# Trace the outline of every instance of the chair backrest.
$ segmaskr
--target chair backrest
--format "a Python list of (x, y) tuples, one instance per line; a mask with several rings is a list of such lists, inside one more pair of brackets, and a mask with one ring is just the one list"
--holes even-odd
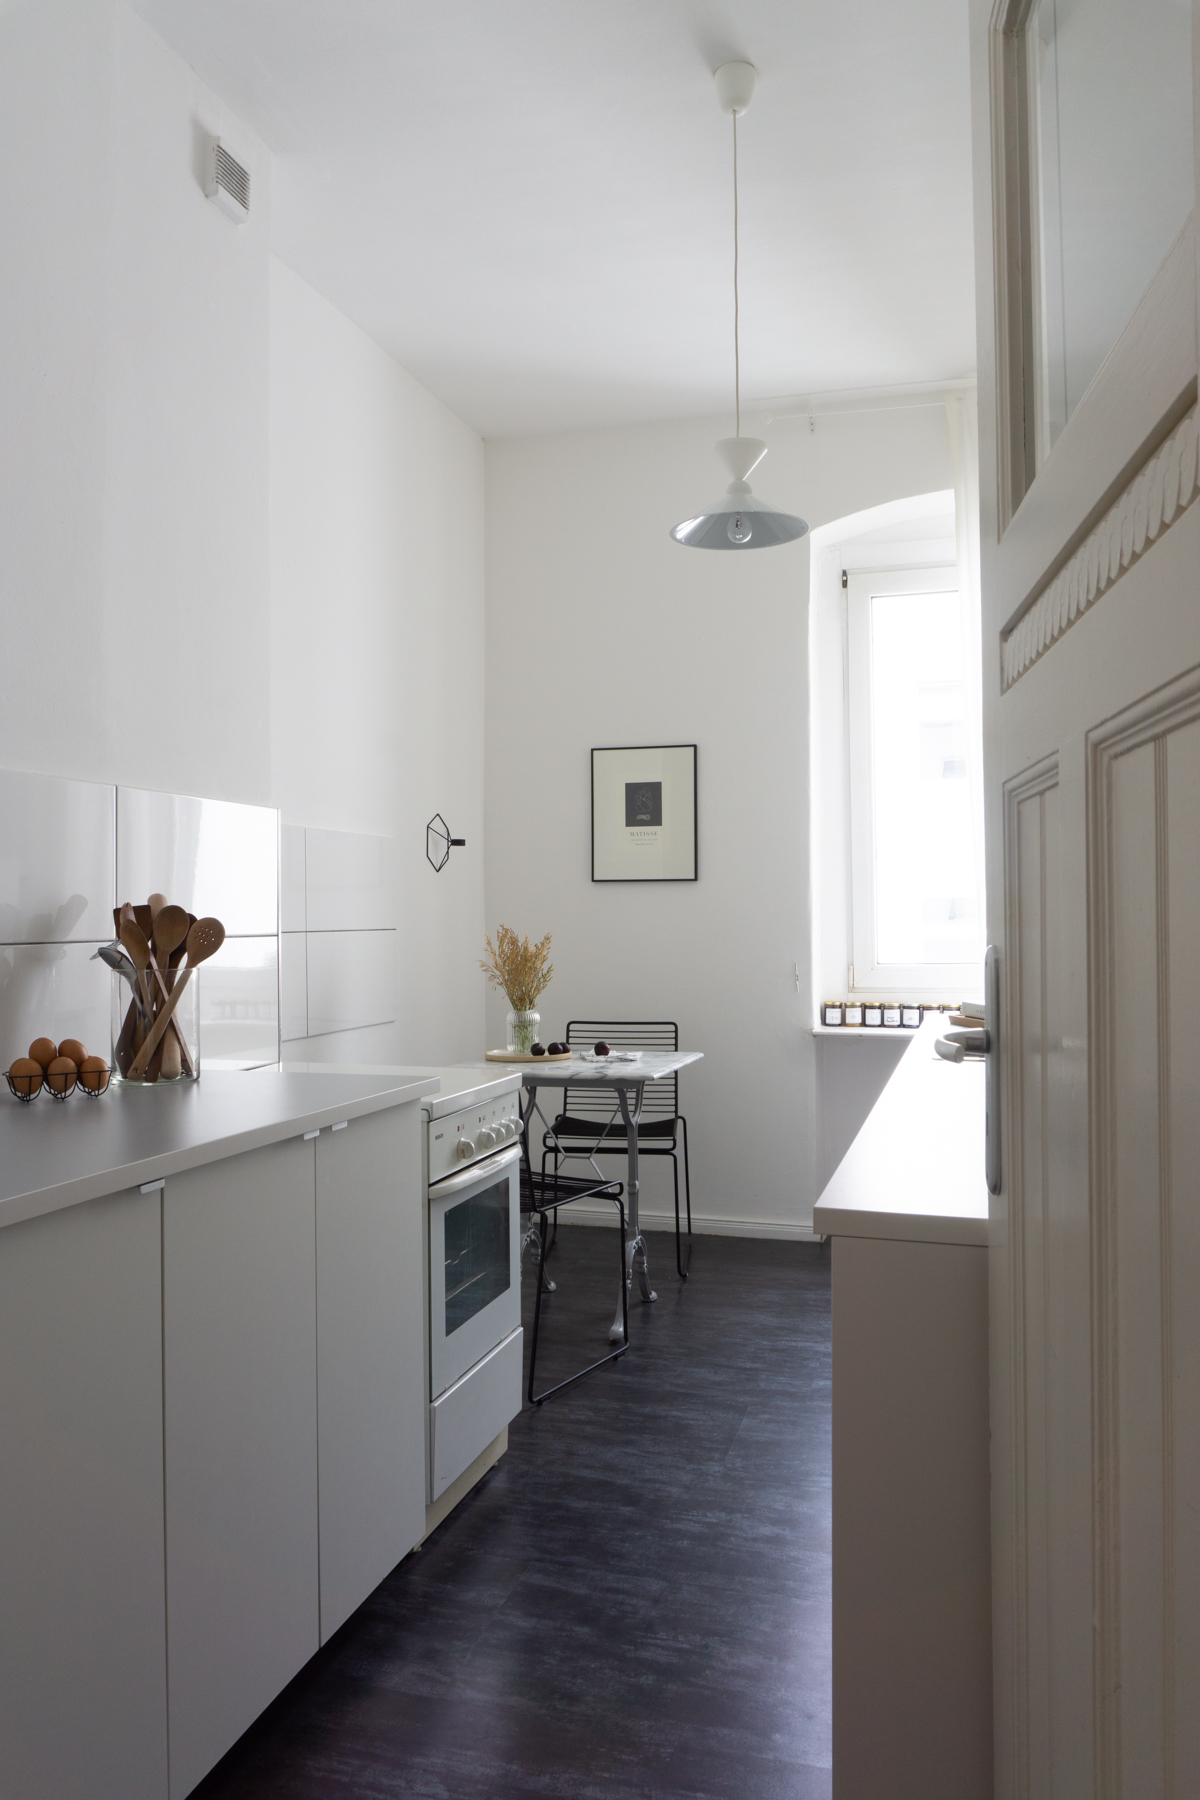
[[(670, 1021), (573, 1020), (567, 1024), (566, 1041), (572, 1049), (591, 1049), (598, 1040), (608, 1043), (612, 1049), (674, 1051), (678, 1049), (678, 1025)], [(581, 1084), (568, 1084), (564, 1091), (563, 1111), (573, 1117), (607, 1119), (612, 1115), (615, 1099), (612, 1091)], [(673, 1074), (657, 1082), (646, 1082), (641, 1122), (657, 1119), (673, 1119), (678, 1115), (677, 1076)]]

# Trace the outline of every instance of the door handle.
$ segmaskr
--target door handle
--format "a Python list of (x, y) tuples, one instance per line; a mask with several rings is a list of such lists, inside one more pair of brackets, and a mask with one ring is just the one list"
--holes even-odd
[(985, 957), (984, 1023), (982, 1028), (950, 1030), (934, 1042), (937, 1055), (950, 1062), (961, 1063), (966, 1056), (982, 1056), (986, 1062), (985, 1085), (985, 1172), (989, 1193), (998, 1194), (1001, 1188), (999, 1026), (1000, 1010), (999, 975), (999, 952), (995, 946), (988, 946)]
[(986, 1055), (990, 1048), (990, 1038), (987, 1029), (949, 1030), (935, 1042), (935, 1050), (940, 1057), (954, 1063), (961, 1063), (966, 1055)]

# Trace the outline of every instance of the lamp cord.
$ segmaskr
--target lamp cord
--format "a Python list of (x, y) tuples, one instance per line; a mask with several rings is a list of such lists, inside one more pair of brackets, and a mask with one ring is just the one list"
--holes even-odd
[(735, 402), (736, 436), (740, 438), (740, 352), (739, 329), (738, 260), (738, 185), (737, 162), (737, 112), (735, 108), (732, 113), (733, 129), (733, 199), (734, 247), (733, 268), (735, 360)]

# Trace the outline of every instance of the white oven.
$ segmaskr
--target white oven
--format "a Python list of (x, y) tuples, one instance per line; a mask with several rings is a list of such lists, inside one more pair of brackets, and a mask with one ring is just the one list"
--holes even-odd
[(520, 1409), (523, 1343), (520, 1319), (520, 1153), (519, 1082), (512, 1077), (456, 1071), (458, 1094), (442, 1070), (443, 1093), (426, 1103), (427, 1295), (429, 1391), (428, 1476), (427, 1498), (431, 1504), (482, 1454)]
[(519, 1241), (519, 1146), (515, 1143), (486, 1160), (448, 1176), (429, 1188), (431, 1394), (435, 1397), (444, 1392), (520, 1324)]

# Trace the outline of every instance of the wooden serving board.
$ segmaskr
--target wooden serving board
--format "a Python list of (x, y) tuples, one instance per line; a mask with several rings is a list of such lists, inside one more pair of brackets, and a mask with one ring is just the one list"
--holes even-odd
[(557, 1054), (536, 1056), (526, 1053), (517, 1053), (499, 1049), (486, 1051), (485, 1060), (496, 1062), (543, 1064), (548, 1063), (556, 1064), (571, 1060), (571, 1052)]

